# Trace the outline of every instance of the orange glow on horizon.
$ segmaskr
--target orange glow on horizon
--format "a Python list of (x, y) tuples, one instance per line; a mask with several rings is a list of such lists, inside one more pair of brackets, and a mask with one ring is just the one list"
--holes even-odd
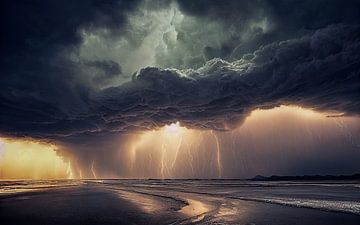
[[(227, 169), (240, 161), (233, 161), (241, 151), (245, 147), (236, 142), (237, 136), (248, 136), (256, 141), (256, 146), (261, 146), (253, 149), (262, 149), (263, 143), (257, 141), (262, 138), (274, 137), (274, 133), (281, 135), (281, 133), (295, 133), (302, 129), (306, 129), (307, 133), (312, 134), (312, 129), (325, 130), (331, 130), (326, 127), (336, 125), (338, 118), (328, 118), (328, 114), (296, 106), (282, 106), (269, 109), (258, 109), (253, 111), (237, 129), (223, 132), (208, 130), (200, 130), (192, 129), (182, 126), (180, 122), (175, 122), (154, 130), (134, 133), (120, 140), (118, 153), (115, 147), (114, 153), (116, 157), (115, 166), (118, 162), (122, 178), (180, 178), (195, 177), (205, 174), (210, 178), (226, 178)], [(121, 175), (106, 169), (105, 163), (114, 159), (97, 158), (96, 154), (86, 161), (86, 159), (80, 164), (81, 158), (74, 149), (64, 149), (65, 153), (70, 153), (71, 158), (65, 157), (58, 154), (57, 146), (32, 140), (0, 138), (0, 179), (59, 179), (68, 178), (72, 179), (81, 178), (116, 178)], [(228, 164), (230, 160), (233, 164)], [(114, 165), (111, 169), (116, 169)]]
[(16, 139), (10, 139), (0, 138), (0, 179), (57, 179), (68, 178), (69, 174), (69, 169), (68, 171), (69, 164), (65, 162), (61, 156), (57, 155), (56, 146), (50, 144), (42, 143), (30, 140)]

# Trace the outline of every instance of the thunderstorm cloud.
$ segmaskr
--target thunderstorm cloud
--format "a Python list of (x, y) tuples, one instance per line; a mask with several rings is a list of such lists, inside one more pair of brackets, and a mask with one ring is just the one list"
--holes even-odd
[[(216, 131), (231, 131), (244, 124), (245, 119), (256, 109), (270, 109), (282, 105), (295, 105), (313, 109), (332, 116), (355, 117), (350, 129), (355, 135), (345, 133), (345, 125), (339, 124), (341, 135), (329, 134), (319, 128), (317, 132), (320, 139), (310, 147), (303, 143), (311, 143), (314, 139), (304, 124), (299, 124), (301, 136), (308, 141), (283, 143), (293, 137), (283, 128), (291, 125), (271, 125), (274, 129), (285, 130), (271, 145), (262, 146), (272, 152), (284, 148), (295, 149), (334, 149), (339, 155), (345, 147), (352, 156), (346, 164), (358, 168), (358, 144), (353, 140), (359, 132), (360, 94), (360, 2), (336, 0), (282, 0), (228, 1), (208, 0), (178, 0), (166, 1), (158, 0), (64, 1), (5, 1), (0, 2), (0, 136), (5, 137), (22, 137), (40, 139), (61, 144), (66, 150), (61, 153), (78, 155), (79, 166), (96, 164), (127, 174), (125, 168), (119, 169), (116, 155), (120, 145), (125, 146), (134, 132), (150, 130), (179, 121), (182, 126), (206, 133), (198, 136), (209, 141), (203, 144), (205, 157), (211, 157), (211, 147), (215, 146), (213, 132), (219, 135), (219, 141), (228, 140), (224, 145), (235, 143), (243, 149), (228, 146), (227, 150), (242, 151), (245, 156), (250, 148), (253, 155), (260, 149), (253, 143), (267, 142), (268, 138), (260, 137), (255, 141), (249, 136), (254, 128), (245, 128), (238, 138), (239, 142), (229, 139), (229, 133)], [(228, 157), (228, 176), (238, 177), (240, 169), (229, 167), (238, 164)], [(308, 171), (316, 171), (318, 157), (308, 157)], [(303, 170), (297, 156), (288, 164), (294, 166), (294, 173)], [(336, 170), (333, 160), (338, 158), (335, 153), (326, 162), (330, 169)], [(269, 128), (263, 127), (255, 131), (268, 130), (270, 134), (277, 135)], [(208, 174), (198, 169), (200, 178)], [(273, 160), (264, 153), (263, 161)], [(281, 160), (275, 161), (270, 165), (281, 165)], [(107, 151), (108, 155), (97, 153)], [(260, 159), (260, 153), (253, 158)]]
[[(58, 153), (68, 160), (76, 177), (93, 177), (93, 169), (101, 177), (247, 177), (259, 174), (350, 173), (359, 170), (360, 58), (360, 2), (355, 0), (303, 0), (225, 0), (176, 0), (42, 1), (38, 0), (22, 1), (5, 0), (0, 2), (0, 136), (14, 138), (22, 137), (52, 142), (59, 147)], [(178, 122), (191, 130), (180, 129), (185, 137), (175, 136), (164, 139), (163, 126)], [(332, 117), (303, 116), (300, 111), (288, 109), (282, 105), (293, 105), (312, 109)], [(257, 109), (273, 109), (277, 114), (257, 114)], [(166, 175), (158, 165), (169, 165)], [(159, 154), (168, 147), (168, 154)], [(145, 132), (158, 127), (157, 131)], [(167, 164), (162, 161), (167, 157)]]

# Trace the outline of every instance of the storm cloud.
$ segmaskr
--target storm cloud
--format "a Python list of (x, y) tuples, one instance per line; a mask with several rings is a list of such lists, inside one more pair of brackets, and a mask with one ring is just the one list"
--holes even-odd
[[(0, 10), (0, 137), (22, 137), (48, 141), (59, 145), (64, 150), (58, 152), (71, 159), (74, 167), (84, 168), (83, 173), (92, 176), (89, 165), (101, 167), (104, 176), (128, 176), (128, 152), (144, 131), (153, 130), (179, 121), (181, 125), (189, 128), (199, 142), (198, 147), (179, 143), (179, 149), (183, 149), (184, 167), (190, 169), (182, 175), (180, 169), (171, 175), (182, 176), (217, 177), (215, 146), (224, 147), (223, 166), (224, 176), (235, 177), (267, 171), (248, 168), (249, 172), (240, 173), (239, 157), (234, 157), (233, 149), (249, 156), (249, 162), (244, 162), (251, 167), (252, 159), (262, 159), (258, 162), (261, 168), (268, 161), (272, 165), (284, 164), (281, 155), (286, 153), (295, 157), (285, 167), (293, 167), (293, 173), (304, 171), (302, 163), (297, 163), (303, 154), (302, 149), (334, 149), (334, 154), (324, 161), (331, 171), (349, 172), (358, 167), (358, 144), (355, 140), (359, 133), (360, 91), (360, 2), (335, 0), (303, 1), (273, 1), (269, 0), (243, 1), (194, 0), (190, 1), (134, 0), (51, 2), (33, 0), (29, 1), (1, 1)], [(262, 127), (256, 122), (243, 123), (255, 109), (270, 109), (282, 105), (295, 105), (320, 111), (330, 116), (341, 116), (348, 119), (346, 123), (338, 125), (338, 117), (323, 121), (311, 120), (313, 133), (309, 132), (306, 118), (293, 118), (290, 113), (286, 124), (267, 122), (272, 125)], [(135, 175), (146, 176), (146, 169), (141, 166), (163, 147), (160, 141), (153, 151), (147, 146), (140, 146), (139, 171)], [(315, 158), (310, 152), (302, 158), (311, 173), (318, 171), (318, 159), (323, 154), (320, 150)], [(193, 157), (198, 159), (197, 171), (191, 171), (187, 154), (188, 149), (201, 153)], [(346, 171), (336, 159), (348, 148), (349, 166)], [(149, 162), (148, 177), (159, 177), (156, 158), (153, 165)], [(268, 155), (278, 151), (278, 160), (272, 161)], [(291, 126), (292, 121), (302, 121), (298, 129)], [(274, 143), (267, 145), (268, 137), (274, 137)], [(283, 133), (273, 133), (272, 129), (284, 129)], [(301, 133), (302, 140), (291, 139)], [(257, 129), (267, 131), (263, 136)], [(235, 129), (244, 126), (243, 132)], [(294, 154), (288, 151), (292, 148), (296, 150)], [(265, 148), (270, 154), (261, 153)]]
[[(197, 70), (162, 69), (151, 67), (140, 70), (130, 81), (120, 86), (91, 92), (79, 100), (82, 104), (76, 106), (76, 110), (69, 107), (64, 110), (56, 110), (54, 105), (12, 105), (18, 109), (11, 114), (9, 105), (2, 111), (2, 131), (17, 135), (44, 136), (51, 138), (91, 133), (125, 132), (144, 129), (152, 129), (177, 121), (188, 127), (203, 129), (226, 130), (237, 127), (252, 110), (259, 108), (270, 108), (284, 104), (300, 105), (322, 111), (333, 111), (350, 115), (358, 115), (360, 111), (359, 95), (360, 85), (359, 63), (360, 39), (358, 26), (333, 25), (317, 31), (312, 35), (270, 44), (260, 48), (252, 54), (233, 62), (229, 62), (219, 59), (213, 59)], [(13, 93), (8, 93), (3, 104), (19, 98)]]
[(359, 28), (339, 25), (325, 28), (316, 32), (311, 36), (271, 44), (263, 47), (253, 53), (251, 60), (242, 59), (231, 63), (218, 59), (211, 60), (203, 67), (197, 70), (180, 71), (176, 70), (164, 70), (156, 68), (147, 68), (140, 71), (131, 82), (119, 87), (108, 89), (96, 94), (96, 105), (101, 105), (96, 110), (111, 128), (114, 123), (118, 129), (126, 130), (137, 126), (141, 128), (152, 128), (176, 121), (193, 128), (204, 128), (222, 130), (230, 129), (232, 124), (237, 126), (251, 110), (258, 108), (269, 108), (283, 104), (291, 104), (304, 106), (318, 110), (343, 112), (350, 115), (359, 113), (360, 108), (359, 101), (360, 80), (359, 67)]
[(119, 145), (124, 146), (133, 132), (150, 130), (179, 121), (182, 126), (199, 130), (228, 131), (241, 126), (254, 109), (269, 109), (282, 105), (296, 105), (320, 111), (332, 116), (359, 116), (360, 112), (360, 5), (359, 1), (268, 1), (264, 0), (248, 1), (211, 1), (193, 0), (171, 1), (151, 0), (133, 1), (118, 0), (101, 2), (97, 1), (49, 2), (35, 1), (1, 1), (0, 23), (2, 34), (0, 38), (0, 135), (10, 137), (27, 137), (59, 143), (70, 152), (80, 155), (84, 165), (94, 159), (96, 152), (107, 146), (111, 154), (116, 154)]

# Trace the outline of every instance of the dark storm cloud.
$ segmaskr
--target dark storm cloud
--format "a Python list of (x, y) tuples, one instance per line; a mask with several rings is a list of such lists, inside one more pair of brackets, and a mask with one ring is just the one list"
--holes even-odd
[[(0, 25), (1, 29), (0, 42), (1, 49), (0, 54), (0, 102), (2, 131), (20, 135), (27, 134), (33, 127), (37, 130), (38, 124), (61, 124), (62, 119), (69, 121), (68, 114), (86, 112), (88, 106), (86, 101), (89, 90), (98, 84), (103, 82), (121, 71), (120, 66), (110, 61), (102, 60), (91, 62), (90, 69), (96, 67), (99, 73), (82, 74), (89, 71), (84, 69), (84, 63), (71, 61), (68, 56), (71, 52), (76, 50), (81, 41), (80, 28), (85, 27), (91, 28), (100, 27), (105, 27), (112, 31), (120, 32), (126, 21), (126, 13), (136, 7), (138, 1), (71, 1), (65, 3), (61, 1), (1, 1)], [(14, 123), (13, 118), (24, 118), (23, 123)]]
[(195, 16), (203, 16), (215, 20), (224, 20), (233, 23), (249, 20), (252, 18), (257, 18), (261, 19), (264, 16), (268, 16), (276, 19), (284, 27), (290, 27), (298, 29), (302, 28), (309, 29), (317, 29), (330, 24), (337, 23), (358, 23), (359, 17), (358, 10), (360, 6), (359, 2), (355, 0), (344, 1), (338, 0), (320, 0), (316, 1), (306, 0), (301, 1), (297, 0), (261, 0), (247, 1), (229, 0), (225, 1), (209, 0), (177, 0), (181, 10), (186, 13)]
[[(275, 41), (288, 39), (297, 37), (332, 24), (342, 23), (351, 24), (358, 24), (360, 20), (360, 2), (355, 0), (344, 1), (340, 0), (322, 0), (316, 1), (306, 0), (302, 1), (294, 0), (281, 0), (277, 1), (269, 0), (240, 1), (236, 0), (221, 1), (213, 0), (177, 0), (181, 11), (188, 15), (205, 18), (210, 21), (219, 21), (227, 32), (232, 34), (231, 38), (222, 44), (221, 47), (207, 46), (204, 49), (204, 55), (208, 58), (218, 57), (231, 59), (240, 57), (245, 53), (252, 52), (262, 45), (268, 44)], [(241, 37), (240, 33), (247, 33), (246, 38)]]
[[(252, 109), (259, 107), (271, 107), (281, 104), (298, 104), (322, 110), (335, 110), (351, 114), (359, 114), (359, 27), (350, 25), (331, 25), (327, 28), (321, 28), (333, 23), (358, 24), (358, 2), (322, 1), (230, 1), (179, 1), (181, 11), (186, 14), (207, 20), (218, 20), (230, 33), (232, 24), (241, 27), (233, 30), (234, 36), (219, 49), (209, 46), (203, 49), (207, 59), (220, 56), (224, 59), (241, 60), (232, 62), (217, 59), (208, 62), (204, 67), (194, 71), (166, 70), (158, 68), (144, 68), (129, 82), (120, 86), (99, 90), (104, 85), (121, 74), (122, 64), (108, 59), (87, 60), (70, 60), (82, 42), (81, 29), (107, 29), (110, 37), (123, 34), (126, 27), (127, 13), (137, 8), (137, 1), (73, 1), (68, 3), (39, 1), (1, 1), (1, 24), (0, 131), (3, 135), (58, 139), (72, 138), (85, 135), (108, 135), (115, 132), (125, 132), (156, 127), (179, 120), (182, 124), (192, 127), (222, 130), (231, 128), (240, 124)], [(249, 30), (249, 41), (242, 41), (236, 32), (245, 31), (253, 23), (258, 23), (270, 20), (268, 27), (275, 25), (268, 33), (258, 28)], [(152, 10), (168, 7), (168, 4), (157, 1)], [(177, 39), (187, 35), (178, 33)], [(239, 59), (246, 52), (250, 54)], [(294, 39), (281, 42), (290, 37)]]
[(121, 67), (118, 63), (111, 60), (101, 60), (91, 61), (85, 60), (83, 63), (85, 67), (82, 69), (86, 70), (83, 72), (88, 74), (88, 75), (92, 74), (92, 82), (95, 83), (100, 84), (102, 85), (107, 83), (111, 83), (112, 79), (117, 77), (117, 76), (121, 75), (122, 71)]
[(148, 68), (141, 70), (138, 76), (131, 82), (120, 87), (108, 89), (97, 94), (95, 100), (97, 107), (96, 111), (101, 112), (101, 116), (105, 123), (105, 128), (114, 125), (119, 129), (127, 130), (135, 126), (146, 127), (160, 126), (177, 120), (190, 127), (206, 128), (222, 130), (237, 126), (252, 109), (259, 108), (269, 108), (282, 104), (293, 104), (311, 107), (318, 110), (333, 110), (350, 114), (359, 114), (360, 110), (359, 96), (360, 84), (360, 57), (358, 53), (360, 49), (359, 27), (344, 26), (338, 25), (319, 30), (313, 35), (267, 45), (254, 52), (252, 61), (241, 60), (231, 63), (218, 59), (212, 60), (199, 70), (190, 72), (186, 76), (182, 76), (180, 71), (163, 70), (156, 68)]
[[(83, 168), (83, 174), (92, 177), (90, 165), (101, 165), (104, 177), (113, 176), (128, 176), (128, 164), (127, 151), (132, 142), (138, 142), (137, 131), (155, 128), (177, 121), (188, 127), (200, 129), (227, 130), (239, 126), (253, 109), (260, 108), (271, 108), (283, 104), (294, 104), (313, 108), (322, 111), (334, 111), (350, 115), (360, 115), (360, 53), (359, 1), (320, 0), (316, 1), (267, 1), (263, 0), (247, 1), (228, 0), (186, 1), (150, 1), (119, 0), (109, 1), (0, 1), (0, 136), (29, 137), (49, 140), (65, 150), (57, 152), (73, 160), (72, 165)], [(325, 128), (321, 127), (312, 134), (298, 141), (299, 136), (308, 135), (308, 125), (301, 122), (301, 132), (285, 130), (272, 132), (284, 128), (276, 124), (265, 126), (271, 136), (251, 138), (252, 129), (245, 128), (238, 142), (229, 132), (209, 132), (198, 161), (205, 164), (198, 167), (197, 172), (200, 177), (207, 177), (214, 167), (201, 172), (203, 168), (213, 167), (210, 157), (216, 133), (225, 152), (235, 150), (242, 156), (255, 156), (248, 162), (250, 169), (255, 161), (262, 165), (284, 164), (283, 158), (272, 160), (274, 153), (279, 152), (283, 156), (288, 150), (295, 153), (293, 159), (287, 161), (288, 165), (294, 167), (294, 172), (303, 171), (303, 163), (309, 163), (307, 172), (315, 171), (324, 159), (322, 150), (315, 158), (299, 160), (307, 149), (321, 150), (334, 148), (338, 152), (327, 160), (330, 170), (346, 148), (348, 156), (357, 151), (358, 145), (346, 139), (351, 131), (358, 135), (358, 124), (349, 129), (340, 124), (344, 136), (339, 136), (339, 130), (309, 144), (322, 131), (331, 133), (336, 124)], [(243, 164), (231, 153), (223, 155), (224, 175), (237, 177)], [(336, 163), (347, 162), (348, 168), (357, 168), (357, 155), (353, 154), (350, 160), (340, 160)], [(242, 176), (263, 171), (253, 170), (245, 171)], [(134, 75), (130, 77), (138, 68), (143, 68)]]
[[(210, 61), (203, 67), (198, 70), (187, 71), (167, 70), (156, 68), (145, 68), (131, 81), (118, 87), (114, 87), (90, 94), (90, 97), (81, 99), (84, 110), (72, 111), (68, 109), (56, 110), (53, 103), (44, 104), (20, 105), (13, 106), (2, 100), (3, 109), (1, 113), (1, 128), (3, 133), (8, 131), (10, 135), (26, 135), (60, 139), (71, 136), (106, 134), (117, 132), (126, 132), (141, 129), (149, 129), (173, 122), (178, 121), (189, 127), (225, 130), (236, 126), (255, 108), (269, 108), (282, 104), (295, 104), (326, 111), (331, 110), (358, 115), (360, 111), (359, 95), (360, 85), (360, 54), (360, 28), (356, 26), (334, 25), (317, 31), (313, 35), (267, 45), (254, 52), (251, 60), (241, 60), (231, 63), (218, 59)], [(8, 93), (5, 100), (10, 101), (17, 92)], [(23, 102), (31, 102), (35, 96), (29, 96)]]

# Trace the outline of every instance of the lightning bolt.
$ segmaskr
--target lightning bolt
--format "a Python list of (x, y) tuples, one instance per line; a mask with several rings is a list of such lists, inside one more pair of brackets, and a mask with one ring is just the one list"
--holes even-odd
[(194, 172), (193, 161), (193, 156), (191, 151), (192, 143), (191, 141), (188, 145), (188, 153), (190, 160), (190, 165), (192, 173), (193, 177), (194, 176)]
[(93, 176), (93, 178), (97, 179), (97, 178), (94, 167), (95, 160), (93, 160), (92, 163), (91, 167), (91, 171)]
[[(203, 131), (200, 131), (200, 139), (198, 143), (197, 149), (200, 149), (200, 145), (201, 147), (204, 141), (204, 135)], [(202, 166), (202, 170), (203, 172), (205, 168), (203, 163), (201, 164)], [(199, 158), (197, 158), (198, 163), (199, 162)]]
[(163, 143), (161, 149), (162, 149), (161, 153), (162, 151), (161, 158), (161, 171), (160, 169), (162, 179), (164, 179), (164, 175), (165, 161), (164, 163), (165, 158), (165, 154), (166, 150), (164, 146), (164, 145)]
[(82, 174), (82, 170), (80, 168), (79, 173), (80, 179), (83, 179)]
[(152, 166), (152, 162), (153, 158), (152, 157), (152, 153), (149, 154), (148, 168), (151, 168)]
[(67, 171), (66, 172), (68, 175), (68, 179), (74, 179), (74, 178), (71, 166), (71, 162), (69, 159), (68, 164)]
[(180, 142), (179, 140), (177, 147), (176, 145), (175, 155), (174, 159), (171, 165), (172, 170), (173, 169), (177, 159), (179, 150), (182, 143), (183, 135), (184, 134), (181, 134), (180, 138)]
[(136, 159), (137, 149), (137, 144), (134, 144), (131, 149), (130, 156), (130, 170), (133, 171)]
[(232, 130), (231, 132), (232, 146), (231, 148), (232, 152), (234, 158), (237, 158), (237, 155), (235, 149), (235, 141), (234, 134), (235, 130)]
[(213, 136), (216, 142), (217, 153), (216, 158), (218, 169), (218, 178), (221, 178), (222, 172), (221, 163), (220, 148), (218, 137), (216, 135), (212, 130), (211, 133)]

